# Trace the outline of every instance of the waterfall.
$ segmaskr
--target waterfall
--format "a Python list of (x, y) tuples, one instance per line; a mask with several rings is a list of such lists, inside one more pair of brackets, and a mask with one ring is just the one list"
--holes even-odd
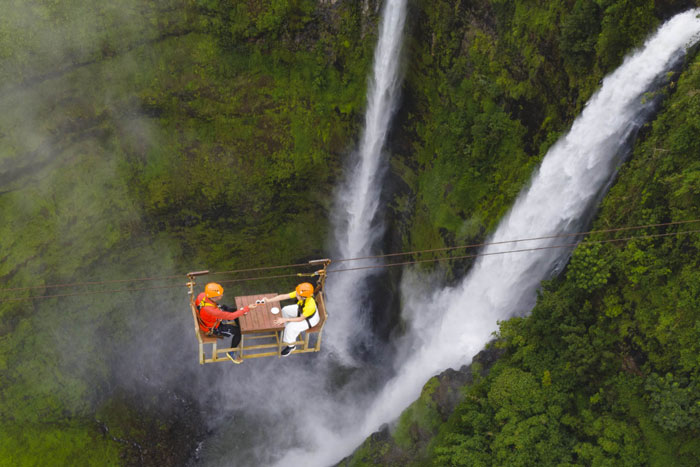
[[(529, 312), (534, 303), (539, 284), (565, 262), (571, 251), (563, 249), (545, 250), (480, 257), (467, 276), (457, 286), (444, 288), (431, 294), (417, 294), (411, 284), (406, 284), (404, 316), (412, 323), (401, 361), (397, 362), (397, 373), (374, 398), (361, 420), (353, 418), (355, 407), (338, 407), (335, 412), (338, 419), (347, 414), (346, 429), (340, 432), (319, 424), (309, 427), (319, 445), (307, 450), (298, 449), (287, 453), (283, 463), (302, 462), (306, 465), (329, 465), (349, 454), (367, 436), (386, 422), (394, 420), (406, 406), (416, 399), (427, 379), (448, 367), (458, 367), (469, 362), (472, 356), (482, 349), (498, 326), (497, 321)], [(529, 187), (523, 191), (492, 237), (493, 242), (574, 232), (584, 224), (612, 180), (621, 161), (627, 154), (638, 129), (653, 113), (655, 101), (644, 99), (644, 93), (654, 89), (666, 80), (665, 73), (684, 56), (685, 48), (700, 37), (700, 8), (676, 16), (662, 26), (656, 34), (646, 42), (642, 49), (626, 59), (618, 69), (604, 80), (601, 88), (591, 99), (568, 133), (549, 150)], [(555, 240), (537, 243), (513, 243), (490, 246), (483, 253), (488, 253), (553, 244)]]
[[(372, 248), (385, 229), (377, 215), (383, 175), (386, 169), (386, 161), (382, 154), (390, 121), (395, 109), (401, 83), (401, 74), (399, 68), (403, 31), (406, 14), (406, 0), (387, 0), (383, 12), (378, 41), (374, 56), (373, 74), (369, 81), (365, 124), (358, 150), (353, 153), (344, 180), (336, 194), (333, 222), (334, 228), (334, 258), (355, 258), (372, 254)], [(347, 357), (348, 341), (352, 335), (351, 330), (365, 327), (362, 323), (362, 311), (358, 305), (367, 301), (367, 287), (362, 286), (369, 278), (368, 270), (333, 275), (326, 285), (329, 310), (335, 311), (326, 328), (330, 337), (325, 341), (331, 344), (341, 357)], [(370, 259), (362, 265), (373, 264)]]

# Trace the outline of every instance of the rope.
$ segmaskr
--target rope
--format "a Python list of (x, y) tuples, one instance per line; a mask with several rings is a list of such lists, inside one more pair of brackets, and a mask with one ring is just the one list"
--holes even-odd
[[(370, 259), (388, 258), (392, 257), (448, 251), (459, 249), (468, 249), (493, 245), (550, 239), (572, 237), (601, 233), (607, 233), (648, 228), (687, 224), (700, 222), (700, 218), (692, 220), (661, 223), (589, 231), (529, 238), (517, 240), (509, 240), (497, 242), (488, 242), (450, 247), (402, 252), (370, 256), (332, 260), (333, 263), (337, 263)], [(100, 285), (130, 282), (139, 282), (178, 279), (182, 278), (182, 274), (165, 276), (102, 281), (80, 282), (0, 289), (0, 293), (4, 292), (40, 289), (73, 287), (91, 285)], [(238, 273), (300, 267), (308, 267), (309, 263), (298, 263), (286, 265), (252, 268), (214, 272), (210, 272), (209, 275), (233, 274)], [(342, 271), (342, 269), (335, 269), (327, 272)], [(220, 281), (223, 283), (232, 281)]]
[[(607, 233), (656, 227), (687, 224), (700, 222), (700, 218), (695, 220), (681, 221), (633, 226), (609, 229), (595, 230), (584, 232), (571, 233), (496, 242), (488, 242), (450, 247), (412, 251), (334, 260), (332, 262), (337, 263), (370, 259), (388, 258), (399, 256), (420, 254), (449, 251), (460, 249), (468, 249), (501, 244), (580, 236), (601, 233)], [(130, 282), (140, 282), (178, 279), (182, 278), (182, 274), (168, 276), (98, 281), (80, 282), (0, 289), (0, 293), (4, 292), (54, 288), (61, 288), (83, 286), (112, 284)], [(214, 272), (210, 272), (209, 275), (233, 274), (239, 273), (301, 267), (308, 267), (309, 263), (298, 263), (286, 265), (252, 268)], [(328, 270), (328, 272), (341, 271), (345, 269)], [(245, 281), (254, 279), (241, 279)], [(223, 283), (232, 281), (219, 281)]]
[(306, 266), (310, 266), (309, 263), (298, 263), (296, 264), (285, 265), (279, 266), (274, 266), (253, 268), (236, 270), (215, 272), (210, 272), (209, 275), (226, 274), (230, 274), (244, 272), (248, 272), (257, 271), (278, 269), (298, 267)]
[(44, 285), (1, 289), (0, 292), (15, 291), (37, 289), (57, 288), (72, 287), (88, 285), (102, 285), (107, 284), (129, 282), (152, 281), (172, 279), (175, 278), (182, 279), (182, 274), (176, 275), (157, 277), (153, 277), (130, 279), (124, 279), (104, 281), (98, 281), (82, 282), (59, 284)]
[(161, 286), (157, 287), (135, 288), (112, 290), (97, 291), (76, 293), (48, 295), (31, 297), (17, 298), (0, 300), (0, 303), (16, 301), (32, 300), (37, 299), (43, 299), (64, 297), (81, 296), (94, 295), (98, 294), (111, 293), (138, 291), (153, 290), (173, 288), (182, 288), (181, 284), (176, 286)]
[[(695, 233), (700, 233), (700, 229), (686, 231), (636, 236), (615, 239), (595, 240), (563, 244), (504, 251), (449, 257), (418, 260), (361, 267), (331, 270), (326, 273), (333, 273), (411, 265), (415, 264), (473, 258), (477, 257), (545, 250), (550, 249), (574, 247), (580, 245), (611, 243), (633, 240), (667, 237)], [(65, 294), (47, 295), (42, 296), (17, 298), (0, 300), (0, 303), (18, 301), (77, 296), (83, 296), (107, 293), (114, 293), (175, 288), (181, 288), (182, 284), (175, 286), (166, 286), (122, 289)], [(231, 283), (294, 277), (298, 277), (297, 274), (288, 274), (271, 276), (243, 278), (220, 281), (222, 283)], [(571, 234), (546, 237), (541, 238), (555, 238), (571, 236)], [(510, 242), (494, 242), (486, 245), (493, 245)], [(631, 228), (614, 229), (615, 231), (627, 230)]]
[[(118, 283), (131, 282), (154, 281), (176, 279), (182, 279), (183, 274), (179, 274), (177, 275), (129, 279), (125, 279), (102, 281), (79, 282), (62, 284), (57, 284), (34, 286), (12, 288), (0, 289), (0, 293), (5, 292), (37, 289), (58, 288), (82, 286), (89, 285), (101, 285)], [(229, 271), (211, 272), (207, 275), (213, 275), (231, 273), (235, 273), (286, 268), (305, 266), (309, 266), (308, 262), (289, 265), (244, 269)], [(228, 281), (219, 281), (223, 283)]]
[(609, 229), (593, 230), (585, 232), (571, 233), (529, 238), (517, 240), (508, 240), (496, 242), (487, 242), (476, 244), (413, 251), (361, 257), (345, 259), (333, 260), (333, 263), (370, 259), (376, 259), (388, 257), (436, 252), (449, 251), (462, 248), (467, 249), (494, 245), (559, 238), (574, 237), (602, 233), (608, 233), (629, 230), (636, 230), (653, 227), (657, 227), (695, 223), (700, 222), (700, 218), (695, 220), (682, 221), (654, 224), (650, 224), (639, 226), (633, 226)]
[(700, 229), (694, 230), (679, 232), (638, 236), (616, 239), (597, 240), (582, 242), (547, 246), (487, 253), (480, 253), (476, 254), (442, 258), (437, 258), (411, 261), (378, 265), (332, 270), (327, 271), (328, 274), (338, 272), (342, 272), (372, 269), (377, 269), (387, 267), (411, 265), (421, 263), (447, 261), (462, 259), (474, 258), (482, 256), (489, 256), (510, 253), (515, 253), (535, 251), (551, 249), (573, 247), (579, 245), (620, 242), (630, 240), (664, 237), (692, 233), (699, 233)]
[(224, 284), (250, 281), (268, 279), (273, 279), (293, 277), (298, 277), (298, 274), (287, 274), (285, 275), (279, 275), (271, 276), (257, 277), (247, 278), (235, 279), (220, 281), (220, 283)]

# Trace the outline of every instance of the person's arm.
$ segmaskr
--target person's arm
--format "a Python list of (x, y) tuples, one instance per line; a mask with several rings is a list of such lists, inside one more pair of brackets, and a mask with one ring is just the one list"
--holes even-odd
[(283, 324), (287, 322), (299, 322), (304, 320), (307, 318), (302, 315), (303, 316), (291, 318), (279, 317), (278, 316), (275, 320), (279, 322), (278, 324)]
[(218, 319), (227, 320), (233, 320), (249, 312), (249, 307), (247, 306), (233, 312), (229, 312), (213, 306), (208, 306), (210, 307), (206, 307), (206, 311), (211, 315)]
[(270, 298), (263, 298), (263, 303), (268, 302), (273, 302), (285, 300), (290, 299), (295, 297), (290, 295), (292, 294), (290, 293), (286, 293), (288, 294), (280, 294), (274, 297)]
[(297, 322), (304, 321), (315, 313), (317, 309), (317, 305), (313, 299), (308, 299), (305, 305), (303, 312), (301, 316), (295, 317), (290, 318), (282, 316), (276, 318), (273, 322), (277, 325), (282, 325), (288, 322)]
[(298, 317), (290, 318), (280, 317), (276, 317), (272, 322), (276, 325), (282, 325), (288, 322), (298, 322), (302, 321), (306, 319), (306, 317), (302, 316)]

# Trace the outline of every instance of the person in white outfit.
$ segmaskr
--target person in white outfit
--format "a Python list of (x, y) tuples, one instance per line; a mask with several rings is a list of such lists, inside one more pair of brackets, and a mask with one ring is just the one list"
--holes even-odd
[(320, 315), (318, 311), (316, 303), (313, 297), (314, 291), (314, 286), (310, 283), (306, 282), (298, 285), (295, 290), (287, 294), (281, 294), (264, 301), (279, 301), (296, 298), (298, 304), (294, 305), (289, 305), (282, 308), (282, 316), (275, 319), (273, 324), (285, 326), (282, 339), (286, 346), (281, 352), (280, 356), (287, 356), (296, 348), (295, 343), (300, 333), (318, 324), (320, 320)]

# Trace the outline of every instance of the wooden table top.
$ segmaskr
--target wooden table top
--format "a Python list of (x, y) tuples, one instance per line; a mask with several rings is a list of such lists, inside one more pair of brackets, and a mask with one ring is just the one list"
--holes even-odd
[[(255, 308), (250, 310), (250, 312), (239, 318), (240, 325), (242, 334), (247, 334), (261, 332), (277, 331), (284, 329), (284, 325), (273, 325), (273, 319), (281, 315), (281, 311), (276, 315), (272, 314), (270, 310), (273, 306), (281, 309), (280, 302), (268, 302), (264, 304), (260, 304)], [(272, 298), (279, 294), (273, 293), (234, 297), (237, 309), (246, 306), (254, 305), (256, 301), (262, 298)]]

